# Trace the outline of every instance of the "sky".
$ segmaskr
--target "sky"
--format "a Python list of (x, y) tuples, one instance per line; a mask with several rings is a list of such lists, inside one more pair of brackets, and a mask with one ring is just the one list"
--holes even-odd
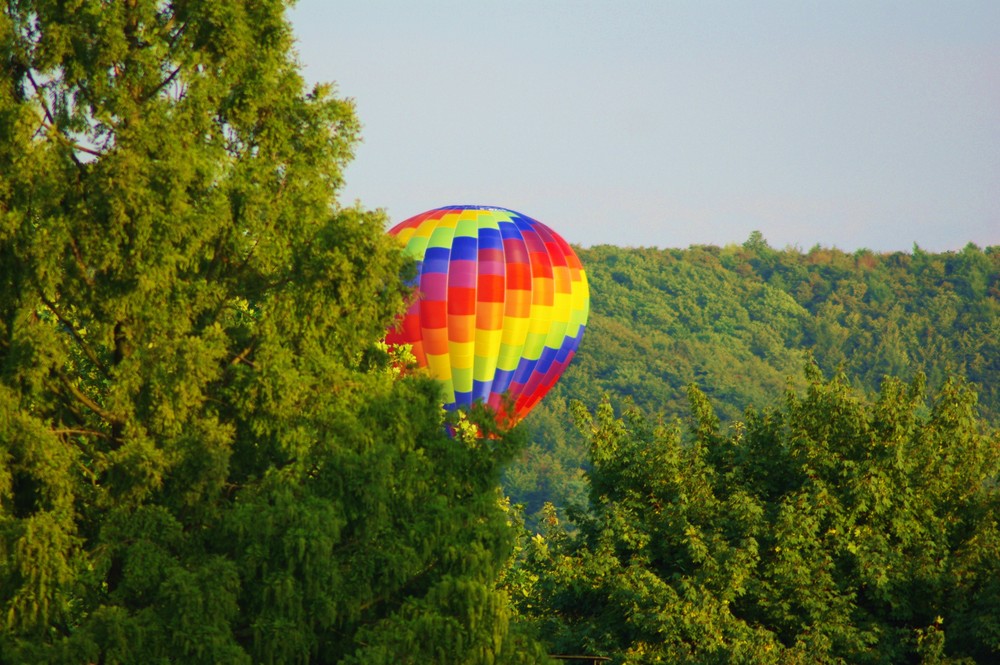
[(290, 14), (306, 81), (335, 83), (339, 95), (354, 99), (364, 136), (346, 173), (340, 203), (385, 209), (392, 223), (451, 203), (510, 207), (547, 224), (573, 244), (686, 248), (692, 244), (738, 245), (758, 229), (772, 247), (867, 249), (878, 251), (954, 251), (972, 242), (982, 247), (1000, 244), (1000, 1), (713, 1), (425, 0), (421, 2), (300, 0)]

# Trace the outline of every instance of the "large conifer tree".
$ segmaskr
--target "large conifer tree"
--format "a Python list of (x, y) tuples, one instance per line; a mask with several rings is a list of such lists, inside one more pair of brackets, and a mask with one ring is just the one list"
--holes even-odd
[(443, 435), (435, 385), (424, 379), (394, 377), (376, 343), (406, 295), (398, 277), (405, 264), (377, 214), (336, 207), (334, 196), (359, 129), (350, 104), (320, 87), (305, 95), (280, 0), (5, 0), (0, 15), (0, 500), (0, 657), (3, 662), (387, 662), (403, 655), (427, 662), (501, 661), (516, 650), (506, 631), (506, 597), (493, 591), (493, 574), (509, 547), (506, 524), (495, 499), (496, 470), (506, 443), (450, 440)]

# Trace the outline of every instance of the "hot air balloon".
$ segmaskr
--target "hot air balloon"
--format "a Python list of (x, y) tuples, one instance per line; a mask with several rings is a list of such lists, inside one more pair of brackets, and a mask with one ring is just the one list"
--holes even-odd
[(416, 299), (385, 340), (391, 346), (410, 344), (416, 361), (443, 384), (446, 409), (453, 410), (481, 402), (491, 407), (502, 425), (517, 424), (554, 385), (578, 349), (589, 313), (589, 287), (578, 257), (565, 240), (545, 225), (525, 215), (505, 208), (449, 205), (408, 218), (388, 231), (405, 243), (405, 251), (417, 260)]

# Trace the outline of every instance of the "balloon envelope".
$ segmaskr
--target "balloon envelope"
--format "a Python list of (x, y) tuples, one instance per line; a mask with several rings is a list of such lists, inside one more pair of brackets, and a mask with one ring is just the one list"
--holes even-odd
[(576, 254), (564, 239), (540, 222), (509, 209), (476, 206), (452, 206), (432, 210), (403, 221), (388, 232), (404, 241), (407, 253), (418, 260), (417, 297), (401, 321), (386, 337), (390, 345), (410, 344), (417, 361), (444, 385), (447, 409), (454, 409), (480, 401), (492, 407), (504, 425), (518, 423), (555, 383), (572, 358), (580, 342), (589, 312), (589, 291), (586, 276)]

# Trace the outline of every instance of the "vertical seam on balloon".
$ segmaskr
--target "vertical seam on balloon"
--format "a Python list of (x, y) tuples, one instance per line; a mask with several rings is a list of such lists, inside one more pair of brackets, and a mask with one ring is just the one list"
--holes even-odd
[(514, 242), (520, 245), (521, 253), (525, 257), (529, 276), (526, 285), (526, 289), (518, 289), (528, 292), (521, 296), (526, 298), (528, 306), (526, 317), (521, 317), (525, 320), (523, 334), (519, 335), (519, 339), (512, 339), (516, 344), (513, 355), (517, 358), (511, 371), (511, 378), (502, 392), (501, 399), (509, 399), (513, 412), (508, 415), (516, 423), (519, 419), (517, 409), (513, 408), (518, 396), (512, 393), (512, 386), (515, 380), (522, 361), (531, 319), (534, 313), (534, 283), (529, 274), (532, 268), (530, 252), (522, 231), (516, 224), (514, 217), (522, 215), (512, 212), (508, 215), (508, 221), (515, 233)]
[[(506, 248), (500, 226), (500, 222), (496, 214), (493, 218), (497, 227), (497, 231), (500, 236), (500, 247), (502, 283), (501, 295), (502, 299), (500, 310), (500, 342), (497, 352), (497, 358), (493, 373), (489, 381), (489, 387), (487, 393), (487, 403), (491, 405), (498, 414), (504, 410), (503, 395), (498, 395), (494, 401), (494, 389), (499, 368), (500, 352), (503, 347), (503, 331), (506, 325), (508, 295), (509, 291)], [(509, 211), (505, 211), (506, 217), (510, 216)]]
[[(441, 248), (446, 250), (448, 257), (446, 262), (445, 287), (443, 298), (444, 313), (445, 317), (444, 322), (445, 350), (441, 359), (442, 364), (449, 367), (447, 385), (450, 389), (450, 395), (446, 394), (445, 404), (455, 403), (454, 374), (451, 369), (450, 334), (448, 323), (447, 307), (448, 293), (447, 289), (448, 283), (448, 264), (450, 264), (452, 251), (451, 246), (454, 240), (454, 228), (449, 229), (441, 224), (442, 218), (448, 213), (449, 209), (441, 209), (434, 221), (434, 227), (428, 239), (428, 249), (430, 249), (430, 243), (435, 233), (442, 229), (451, 233), (451, 242)], [(432, 375), (437, 374), (431, 366), (430, 354), (428, 354), (428, 369)], [(421, 334), (423, 339), (427, 340), (427, 329), (421, 324)], [(421, 313), (421, 322), (425, 321), (422, 311)], [(441, 382), (441, 377), (435, 376)]]
[[(476, 324), (475, 305), (477, 293), (477, 281), (479, 277), (479, 267), (476, 260), (471, 261), (472, 276), (463, 275), (472, 286), (452, 285), (460, 275), (458, 261), (466, 261), (465, 257), (456, 258), (455, 251), (459, 239), (469, 237), (458, 233), (472, 221), (475, 233), (472, 237), (478, 253), (479, 247), (478, 214), (475, 221), (464, 219), (461, 213), (455, 223), (455, 228), (451, 243), (451, 253), (448, 263), (447, 301), (449, 305), (448, 310), (448, 360), (451, 366), (452, 391), (456, 405), (467, 406), (471, 401), (475, 382)], [(454, 302), (456, 306), (460, 303), (457, 295), (452, 292), (452, 288), (472, 288), (473, 314), (452, 314), (450, 305)], [(468, 344), (472, 350), (471, 367), (458, 367), (456, 351), (459, 344)], [(467, 338), (465, 342), (460, 342), (459, 337)], [(468, 392), (469, 397), (466, 403), (465, 396)], [(468, 386), (464, 381), (468, 377)]]
[[(518, 386), (518, 395), (512, 395), (515, 421), (521, 420), (528, 412), (524, 405), (528, 402), (528, 388), (530, 380), (544, 351), (544, 339), (542, 341), (537, 358), (527, 358), (528, 341), (532, 334), (533, 323), (548, 328), (550, 321), (544, 320), (551, 317), (552, 302), (546, 307), (541, 303), (536, 303), (536, 286), (544, 278), (536, 279), (534, 273), (537, 261), (532, 249), (532, 244), (541, 245), (547, 259), (549, 254), (538, 232), (539, 222), (524, 215), (518, 215), (528, 230), (523, 232), (518, 226), (518, 232), (522, 237), (531, 270), (531, 293), (528, 326), (521, 352), (521, 357), (511, 383)], [(531, 243), (524, 233), (532, 234)], [(551, 269), (551, 260), (547, 262)], [(554, 283), (549, 285), (554, 289)]]
[[(550, 312), (549, 329), (542, 351), (543, 357), (547, 349), (551, 350), (552, 359), (544, 373), (538, 371), (537, 365), (528, 384), (528, 400), (525, 404), (525, 409), (530, 410), (545, 396), (552, 387), (551, 378), (558, 368), (557, 359), (559, 351), (566, 343), (566, 331), (572, 311), (573, 281), (569, 268), (569, 262), (563, 249), (556, 240), (553, 231), (542, 223), (537, 224), (538, 233), (542, 238), (546, 253), (553, 268), (553, 300)], [(555, 306), (559, 295), (555, 270), (560, 272), (567, 283), (567, 291), (565, 295), (569, 300), (566, 316), (560, 316)], [(549, 243), (561, 254), (562, 265), (557, 266)], [(553, 335), (559, 338), (552, 341)], [(549, 346), (549, 342), (553, 342), (553, 346)], [(554, 327), (558, 327), (558, 332)]]
[[(519, 406), (518, 410), (527, 413), (544, 395), (548, 390), (546, 380), (553, 370), (554, 355), (558, 352), (559, 346), (553, 347), (548, 345), (553, 334), (553, 325), (558, 323), (556, 319), (556, 300), (558, 296), (556, 270), (568, 270), (567, 266), (557, 266), (550, 248), (550, 243), (554, 243), (553, 235), (548, 227), (537, 221), (533, 224), (533, 229), (538, 236), (552, 270), (552, 283), (553, 301), (547, 312), (546, 333), (539, 356), (525, 383), (523, 396), (524, 400)], [(549, 358), (549, 366), (544, 372), (540, 371), (539, 365)], [(559, 339), (559, 345), (563, 344), (565, 339)], [(565, 337), (565, 323), (562, 328)], [(563, 276), (568, 279), (569, 274)]]
[[(488, 404), (491, 398), (499, 360), (499, 351), (502, 344), (502, 334), (504, 321), (506, 300), (506, 271), (504, 251), (496, 211), (488, 210), (485, 215), (480, 215), (477, 231), (477, 259), (479, 270), (477, 277), (476, 306), (476, 339), (473, 376), (473, 389), (475, 398), (477, 380), (475, 367), (482, 357), (485, 369), (484, 377), (481, 381), (480, 396), (483, 402)], [(484, 301), (479, 286), (483, 265), (482, 253), (483, 249), (483, 235), (488, 231), (495, 231), (499, 239), (500, 261), (496, 262), (500, 271), (499, 278), (502, 285), (499, 292), (500, 300)], [(492, 348), (493, 331), (488, 327), (491, 323), (495, 327), (496, 349)], [(479, 347), (479, 331), (483, 331), (484, 348)], [(488, 295), (492, 298), (497, 296), (495, 289)], [(498, 312), (498, 318), (489, 318), (494, 312)], [(480, 317), (480, 306), (485, 315)], [(491, 311), (486, 314), (487, 306)], [(490, 277), (496, 277), (491, 272)]]

